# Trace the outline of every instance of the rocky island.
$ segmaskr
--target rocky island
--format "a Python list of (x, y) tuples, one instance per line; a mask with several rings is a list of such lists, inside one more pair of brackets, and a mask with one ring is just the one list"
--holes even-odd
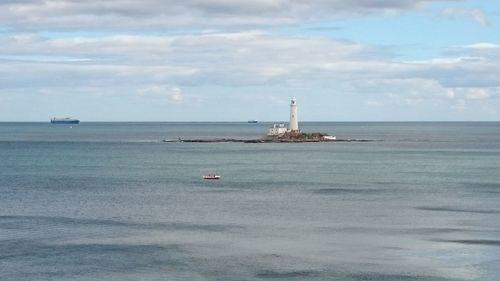
[(202, 143), (218, 143), (229, 142), (252, 143), (301, 143), (324, 142), (351, 142), (355, 141), (360, 142), (372, 141), (374, 140), (362, 139), (338, 139), (334, 136), (324, 133), (317, 132), (311, 133), (306, 133), (301, 131), (298, 126), (297, 105), (295, 98), (292, 98), (290, 105), (290, 119), (288, 129), (284, 123), (276, 123), (270, 128), (269, 128), (266, 136), (258, 139), (243, 139), (225, 138), (203, 139), (183, 139), (179, 137), (178, 140), (163, 140), (163, 142), (179, 142)]
[(292, 136), (286, 135), (277, 137), (273, 136), (271, 137), (267, 136), (262, 138), (256, 139), (247, 139), (225, 138), (201, 139), (186, 139), (180, 138), (176, 140), (163, 140), (163, 142), (174, 142), (197, 143), (231, 143), (229, 142), (238, 143), (308, 143), (331, 142), (363, 142), (376, 141), (369, 139), (338, 139), (329, 135), (324, 134), (320, 133), (302, 133), (296, 136)]

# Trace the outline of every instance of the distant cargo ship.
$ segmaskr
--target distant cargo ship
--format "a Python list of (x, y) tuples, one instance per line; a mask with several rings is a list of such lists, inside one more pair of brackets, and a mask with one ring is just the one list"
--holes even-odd
[(258, 121), (256, 120), (248, 120), (248, 123), (258, 123)]
[(55, 117), (51, 119), (51, 123), (54, 124), (79, 124), (80, 121), (77, 119), (72, 118), (68, 117), (64, 118), (55, 118)]

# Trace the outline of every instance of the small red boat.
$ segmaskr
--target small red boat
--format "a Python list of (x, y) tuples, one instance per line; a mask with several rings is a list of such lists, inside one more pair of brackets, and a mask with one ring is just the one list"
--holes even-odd
[(203, 179), (208, 180), (217, 180), (221, 178), (221, 176), (213, 174), (211, 174), (203, 176)]

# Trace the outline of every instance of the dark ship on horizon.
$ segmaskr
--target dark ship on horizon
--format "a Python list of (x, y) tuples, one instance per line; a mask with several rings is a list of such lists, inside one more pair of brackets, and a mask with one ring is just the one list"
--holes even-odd
[(77, 119), (71, 118), (72, 117), (58, 118), (54, 117), (49, 121), (53, 124), (78, 124), (81, 122)]

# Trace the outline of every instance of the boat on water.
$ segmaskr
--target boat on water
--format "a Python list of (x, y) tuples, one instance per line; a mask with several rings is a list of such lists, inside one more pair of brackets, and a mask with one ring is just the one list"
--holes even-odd
[(81, 122), (77, 119), (71, 118), (72, 117), (59, 118), (53, 117), (50, 122), (53, 124), (78, 124)]
[(330, 141), (334, 141), (336, 140), (336, 136), (325, 135), (324, 137), (323, 135), (323, 139), (326, 140)]
[(203, 179), (208, 180), (218, 180), (222, 177), (220, 175), (210, 174), (209, 175), (205, 175), (204, 174)]
[(258, 121), (256, 120), (249, 120), (246, 122), (251, 123), (258, 123)]

